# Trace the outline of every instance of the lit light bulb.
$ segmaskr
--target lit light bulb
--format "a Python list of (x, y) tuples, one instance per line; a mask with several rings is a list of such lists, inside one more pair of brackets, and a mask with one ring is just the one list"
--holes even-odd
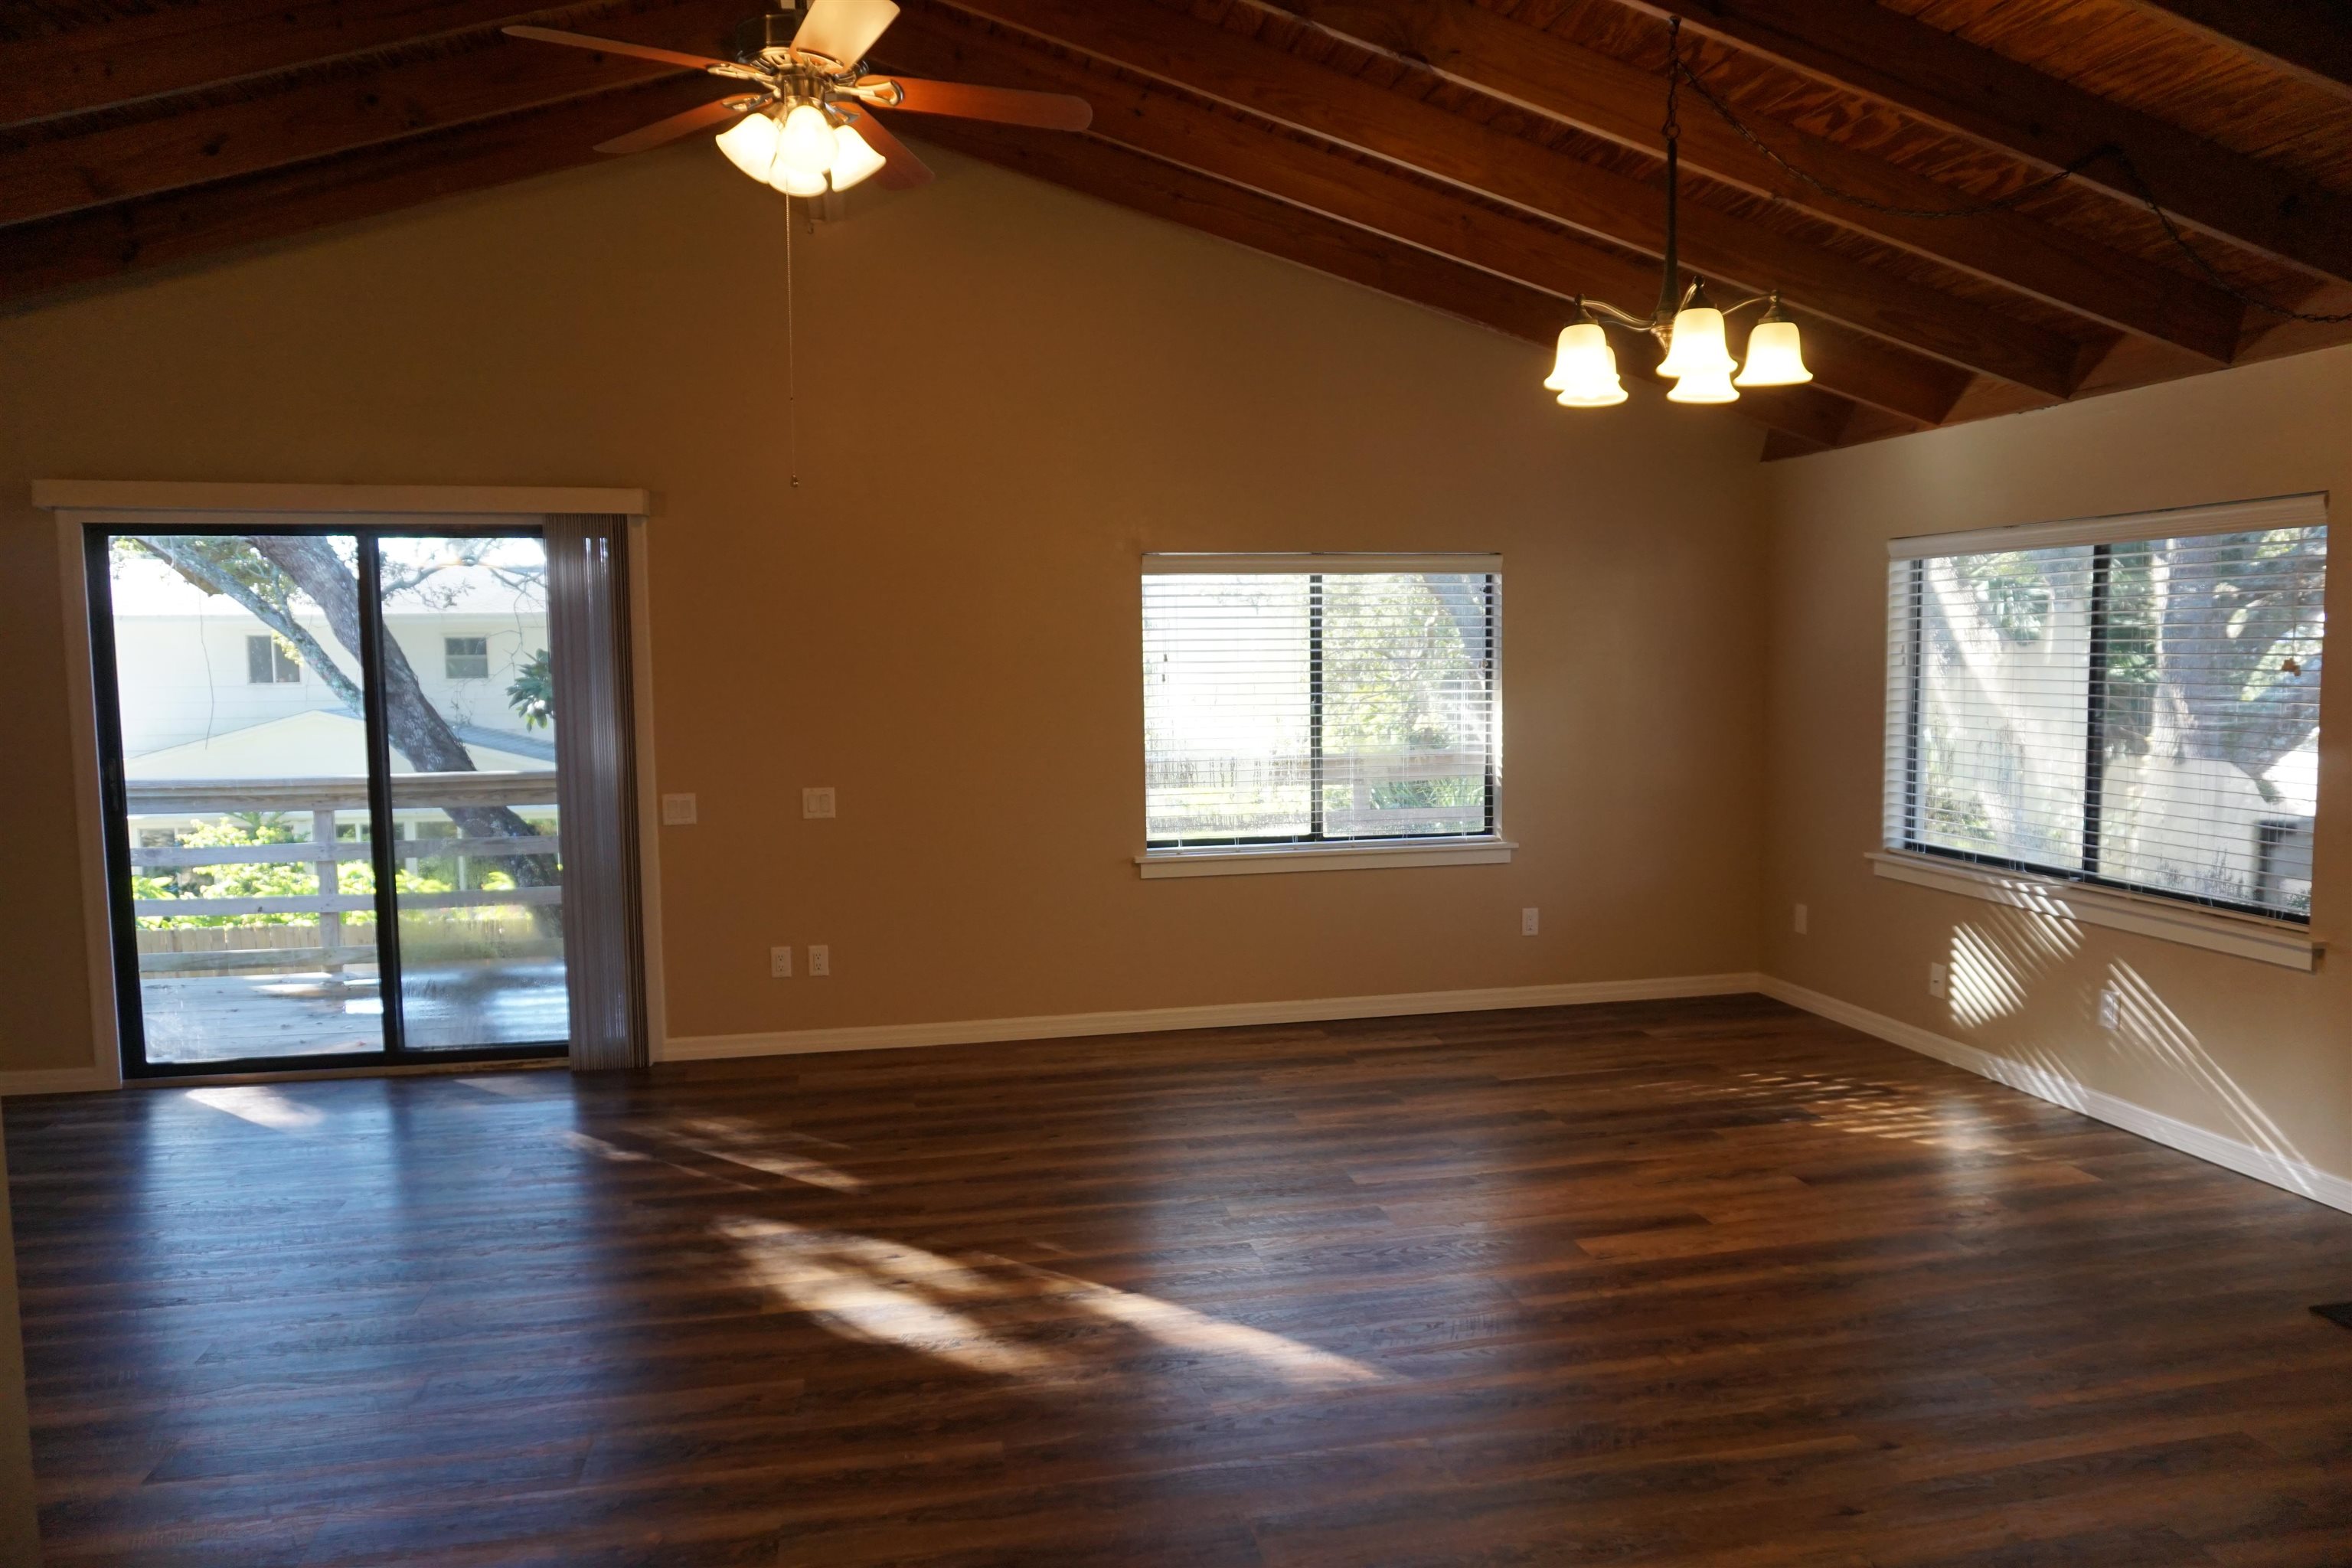
[(1727, 347), (1724, 319), (1720, 310), (1706, 306), (1691, 306), (1677, 312), (1672, 325), (1667, 355), (1658, 367), (1659, 374), (1669, 377), (1706, 376), (1724, 377), (1738, 366)]
[(867, 143), (854, 126), (845, 125), (835, 131), (836, 153), (829, 175), (835, 191), (844, 191), (860, 183), (887, 165), (886, 159)]
[(776, 151), (776, 162), (802, 184), (812, 175), (821, 183), (835, 159), (837, 145), (835, 133), (820, 107), (805, 102), (793, 105), (782, 122)]
[(1542, 384), (1558, 395), (1557, 401), (1565, 407), (1601, 407), (1622, 403), (1627, 399), (1604, 330), (1596, 322), (1579, 322), (1562, 330), (1559, 335), (1554, 367)]
[(1748, 360), (1736, 383), (1742, 387), (1762, 387), (1801, 384), (1814, 379), (1802, 359), (1801, 334), (1796, 321), (1767, 319), (1756, 326), (1748, 343)]
[(1667, 395), (1668, 400), (1683, 404), (1726, 404), (1737, 401), (1738, 395), (1729, 376), (1730, 364), (1727, 363), (1723, 367), (1690, 372), (1680, 377)]
[(774, 120), (762, 111), (745, 115), (738, 123), (716, 138), (716, 144), (728, 159), (745, 174), (765, 184), (770, 181), (775, 161), (780, 131)]
[(826, 176), (822, 173), (809, 173), (791, 168), (779, 159), (769, 183), (774, 189), (788, 195), (808, 198), (824, 195), (826, 189)]

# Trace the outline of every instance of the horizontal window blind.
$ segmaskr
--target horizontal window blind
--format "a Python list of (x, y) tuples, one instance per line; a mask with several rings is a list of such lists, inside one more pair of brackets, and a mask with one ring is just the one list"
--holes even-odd
[(1154, 847), (1338, 843), (1490, 835), (1496, 830), (1499, 738), (1496, 689), (1500, 574), (1491, 557), (1412, 557), (1402, 571), (1395, 557), (1145, 557), (1142, 580), (1147, 843)]
[(2325, 523), (2236, 531), (2117, 538), (2118, 528), (2073, 529), (2032, 548), (1923, 550), (1898, 556), (1890, 566), (1890, 707), (1886, 765), (1889, 847), (2077, 878), (2273, 917), (2309, 918), (2326, 561)]

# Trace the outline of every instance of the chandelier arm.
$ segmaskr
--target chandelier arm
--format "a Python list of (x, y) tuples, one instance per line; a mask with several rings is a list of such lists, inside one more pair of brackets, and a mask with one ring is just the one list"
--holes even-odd
[(1637, 317), (1605, 301), (1584, 299), (1580, 305), (1584, 314), (1605, 324), (1614, 324), (1629, 330), (1643, 332), (1654, 331), (1660, 324), (1661, 319), (1656, 313), (1644, 317)]

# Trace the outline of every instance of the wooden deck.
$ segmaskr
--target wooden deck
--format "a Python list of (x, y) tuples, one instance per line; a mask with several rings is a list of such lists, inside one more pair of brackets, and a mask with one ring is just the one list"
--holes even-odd
[[(157, 974), (142, 977), (142, 989), (148, 1060), (157, 1063), (192, 1064), (238, 1058), (369, 1053), (383, 1049), (381, 990), (373, 959), (337, 970), (292, 970), (278, 974)], [(415, 1048), (448, 1048), (541, 1043), (568, 1035), (568, 1005), (562, 962), (534, 960), (515, 962), (479, 961), (409, 965), (404, 976), (408, 1038)]]
[(547, 1072), (131, 1092), (6, 1103), (43, 1521), (54, 1564), (615, 1567), (1507, 1564), (2339, 1568), (2352, 1560), (2352, 1336), (2307, 1308), (2352, 1296), (2352, 1218), (1771, 1003), (1735, 999), (688, 1065), (582, 1079)]

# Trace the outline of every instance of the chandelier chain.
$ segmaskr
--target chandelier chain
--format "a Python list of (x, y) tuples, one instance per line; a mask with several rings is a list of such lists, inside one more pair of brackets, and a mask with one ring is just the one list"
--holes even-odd
[[(1798, 165), (1768, 143), (1683, 60), (1676, 35), (1669, 73), (1667, 134), (1675, 135), (1674, 83), (1684, 81), (1741, 138), (1790, 176), (1834, 201), (1888, 216), (1924, 220), (1974, 218), (2011, 210), (2071, 179), (2102, 160), (2112, 160), (2124, 174), (2138, 201), (2156, 218), (2168, 239), (2210, 284), (2240, 304), (2283, 319), (2315, 324), (2352, 323), (2352, 311), (2316, 314), (2285, 307), (2236, 285), (2217, 268), (2188, 237), (2169, 211), (2160, 204), (2137, 164), (2123, 149), (2109, 142), (2095, 146), (2054, 172), (2000, 197), (1961, 206), (1927, 208), (1889, 204), (1843, 189)], [(1670, 34), (1678, 35), (1680, 17), (1671, 22)]]

